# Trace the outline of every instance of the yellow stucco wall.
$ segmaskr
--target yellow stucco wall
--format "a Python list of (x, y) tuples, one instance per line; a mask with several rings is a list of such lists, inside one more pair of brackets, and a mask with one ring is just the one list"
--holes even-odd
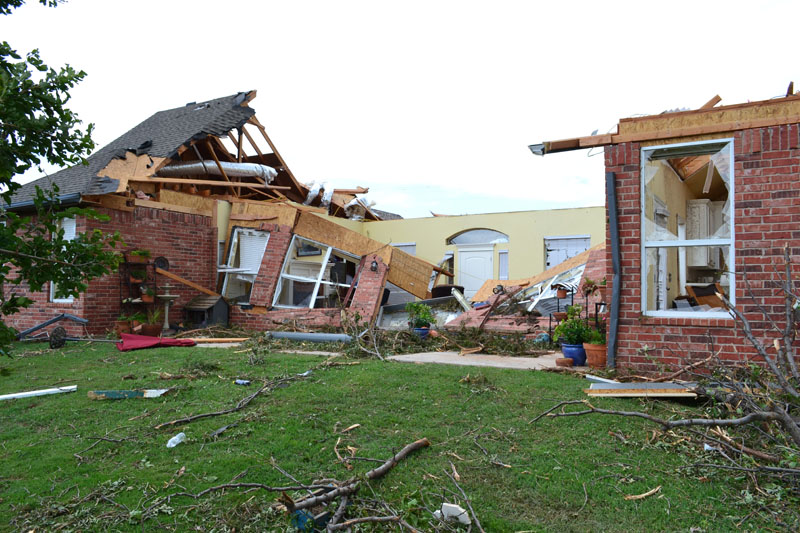
[(458, 266), (457, 246), (444, 244), (448, 238), (465, 230), (474, 229), (492, 229), (509, 235), (509, 242), (494, 245), (494, 279), (498, 278), (498, 266), (497, 251), (509, 250), (509, 279), (533, 276), (545, 270), (545, 237), (580, 235), (589, 235), (593, 246), (605, 241), (605, 207), (597, 207), (529, 211), (453, 216), (429, 217), (397, 220), (357, 222), (335, 218), (329, 219), (379, 242), (395, 243), (415, 243), (417, 257), (435, 264), (441, 260), (446, 252), (453, 252)]

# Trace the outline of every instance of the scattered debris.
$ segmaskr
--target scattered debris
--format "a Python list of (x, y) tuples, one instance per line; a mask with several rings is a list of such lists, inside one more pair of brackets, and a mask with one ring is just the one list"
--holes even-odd
[(161, 396), (173, 389), (138, 389), (136, 390), (105, 390), (89, 391), (87, 394), (88, 398), (94, 400), (117, 400), (137, 398), (156, 398)]
[(622, 383), (612, 382), (610, 383), (592, 383), (589, 389), (584, 389), (584, 392), (591, 397), (670, 397), (697, 398), (697, 394), (694, 390), (696, 383), (687, 383), (683, 384), (671, 382), (655, 383)]
[(159, 347), (182, 346), (195, 346), (195, 341), (191, 339), (182, 339), (158, 337), (121, 333), (121, 341), (116, 343), (118, 351), (127, 351)]
[(174, 448), (179, 444), (185, 441), (186, 437), (185, 432), (181, 432), (174, 436), (175, 437), (170, 438), (166, 446), (168, 448)]
[(624, 496), (624, 500), (628, 501), (635, 500), (640, 500), (648, 497), (660, 492), (662, 487), (660, 485), (655, 488), (648, 491), (642, 494), (634, 495), (628, 495)]
[(77, 389), (77, 385), (38, 390), (25, 392), (0, 395), (0, 400), (18, 399), (23, 398), (48, 395), (63, 393), (75, 392)]
[(235, 381), (234, 379), (234, 384), (238, 385), (247, 386), (251, 384), (251, 382), (250, 380), (240, 379), (236, 379)]
[(466, 510), (459, 506), (459, 505), (447, 503), (443, 503), (441, 509), (434, 512), (433, 516), (438, 519), (446, 521), (457, 521), (462, 524), (467, 525), (471, 525), (471, 520)]

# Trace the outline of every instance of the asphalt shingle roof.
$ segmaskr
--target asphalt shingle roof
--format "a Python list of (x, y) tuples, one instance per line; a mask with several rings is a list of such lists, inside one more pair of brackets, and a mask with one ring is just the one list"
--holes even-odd
[(12, 196), (12, 204), (33, 199), (36, 185), (47, 190), (54, 182), (59, 188), (59, 195), (82, 194), (105, 194), (116, 190), (117, 180), (96, 176), (114, 157), (124, 157), (126, 150), (158, 157), (172, 157), (181, 146), (196, 138), (202, 138), (208, 135), (220, 136), (235, 128), (242, 126), (256, 111), (241, 104), (246, 100), (247, 93), (239, 93), (205, 102), (193, 103), (177, 108), (158, 112), (87, 158), (88, 165), (77, 165), (57, 172), (24, 185)]

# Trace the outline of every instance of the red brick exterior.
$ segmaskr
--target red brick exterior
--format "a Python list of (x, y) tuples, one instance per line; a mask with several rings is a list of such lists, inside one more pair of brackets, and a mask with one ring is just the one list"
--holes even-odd
[[(734, 200), (736, 295), (737, 306), (752, 323), (756, 337), (768, 339), (775, 337), (749, 293), (768, 310), (779, 326), (783, 328), (783, 300), (770, 283), (777, 277), (774, 268), (783, 264), (783, 246), (789, 244), (795, 262), (800, 254), (800, 160), (799, 124), (738, 131), (728, 136), (734, 138)], [(615, 172), (620, 240), (622, 280), (620, 303), (619, 338), (616, 356), (618, 366), (639, 371), (658, 371), (678, 367), (690, 357), (694, 359), (709, 354), (709, 339), (724, 360), (740, 360), (755, 353), (733, 319), (711, 319), (644, 317), (641, 303), (641, 266), (640, 143), (626, 143), (607, 147), (605, 153), (606, 171)], [(612, 253), (610, 237), (607, 233), (606, 255), (610, 267)], [(794, 263), (795, 276), (800, 273), (800, 262)], [(744, 273), (752, 291), (745, 288)], [(608, 280), (610, 285), (612, 273), (609, 267)]]
[[(340, 308), (313, 309), (281, 308), (269, 309), (288, 247), (291, 241), (291, 234), (287, 225), (271, 229), (276, 232), (271, 234), (258, 276), (253, 288), (250, 301), (255, 307), (251, 309), (242, 309), (238, 306), (232, 306), (230, 318), (231, 323), (253, 330), (268, 330), (280, 325), (298, 325), (306, 327), (342, 327), (342, 317)], [(389, 269), (379, 256), (373, 254), (366, 257), (365, 262), (366, 267), (362, 269), (351, 305), (345, 310), (352, 315), (358, 313), (362, 321), (372, 322), (376, 318)], [(369, 267), (374, 260), (379, 266), (374, 273)]]
[[(77, 220), (76, 231), (83, 232), (98, 229), (105, 232), (119, 231), (128, 249), (140, 248), (149, 250), (152, 258), (163, 256), (169, 260), (171, 272), (207, 288), (214, 289), (217, 258), (217, 229), (209, 217), (139, 207), (132, 212), (103, 209), (97, 211), (109, 216), (110, 220), (106, 222), (81, 218)], [(87, 291), (71, 303), (55, 303), (49, 301), (50, 290), (49, 285), (41, 293), (31, 293), (25, 288), (24, 294), (34, 300), (34, 305), (8, 318), (8, 323), (19, 330), (26, 329), (64, 312), (89, 319), (88, 330), (91, 334), (102, 334), (111, 329), (121, 310), (120, 275), (115, 273), (90, 282)], [(179, 295), (170, 311), (170, 322), (177, 323), (183, 319), (183, 305), (199, 294), (195, 290), (158, 275), (157, 282), (159, 288), (168, 282), (173, 286), (172, 293)], [(68, 321), (62, 321), (46, 329), (62, 325), (73, 335), (83, 335), (83, 327)]]

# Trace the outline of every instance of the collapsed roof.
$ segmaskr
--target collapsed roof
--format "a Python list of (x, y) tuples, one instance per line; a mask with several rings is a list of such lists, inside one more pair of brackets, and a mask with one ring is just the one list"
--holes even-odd
[(181, 107), (158, 112), (87, 158), (88, 165), (76, 165), (24, 185), (12, 196), (11, 207), (31, 202), (37, 186), (48, 189), (57, 184), (60, 198), (80, 196), (83, 201), (99, 201), (98, 197), (106, 197), (101, 203), (110, 207), (122, 205), (121, 199), (109, 200), (108, 195), (125, 197), (129, 206), (133, 197), (156, 198), (162, 189), (185, 190), (205, 196), (230, 195), (239, 198), (266, 201), (290, 201), (319, 208), (334, 216), (353, 218), (380, 219), (358, 195), (368, 192), (366, 188), (334, 189), (312, 183), (308, 186), (297, 180), (277, 150), (249, 104), (256, 96), (255, 90), (198, 103), (192, 102)]

